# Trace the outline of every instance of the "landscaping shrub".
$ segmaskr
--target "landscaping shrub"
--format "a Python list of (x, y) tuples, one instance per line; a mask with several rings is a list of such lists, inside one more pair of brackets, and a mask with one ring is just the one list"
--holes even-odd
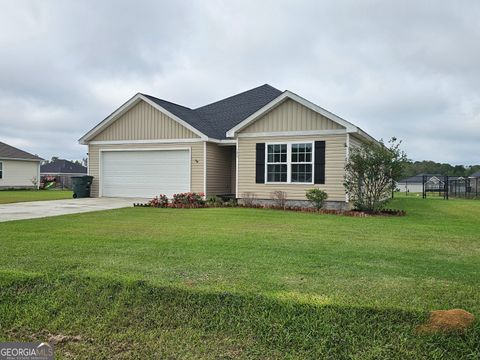
[(407, 160), (406, 154), (400, 149), (401, 141), (397, 141), (397, 138), (392, 138), (387, 146), (383, 141), (363, 143), (360, 147), (352, 147), (345, 168), (345, 177), (344, 186), (348, 194), (356, 209), (364, 211), (377, 212), (383, 209), (390, 198), (392, 193), (396, 186), (396, 182), (402, 176), (404, 165)]
[(317, 188), (315, 188), (307, 190), (306, 195), (307, 200), (318, 210), (322, 208), (325, 201), (328, 197), (328, 194), (324, 191)]
[(168, 207), (169, 201), (166, 195), (162, 194), (160, 194), (160, 195), (152, 199), (148, 202), (148, 205), (151, 207), (161, 208)]
[(204, 207), (206, 203), (204, 199), (203, 200), (204, 194), (202, 193), (189, 192), (185, 193), (174, 194), (172, 201), (170, 206), (177, 208), (197, 208)]
[(206, 201), (207, 205), (210, 207), (221, 207), (225, 204), (224, 203), (221, 198), (218, 197), (214, 195), (213, 196), (209, 196)]
[(284, 191), (276, 190), (278, 191), (274, 191), (271, 193), (271, 197), (274, 203), (277, 207), (284, 208), (286, 207), (287, 197), (287, 195), (285, 191)]
[(245, 206), (249, 207), (253, 206), (256, 202), (256, 194), (252, 192), (244, 192), (242, 195), (242, 201)]

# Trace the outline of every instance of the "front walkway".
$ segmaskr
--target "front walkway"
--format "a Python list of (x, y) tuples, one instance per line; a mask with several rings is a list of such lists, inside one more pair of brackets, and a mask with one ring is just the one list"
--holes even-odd
[(121, 208), (133, 206), (133, 202), (145, 202), (145, 199), (119, 198), (82, 198), (80, 199), (57, 200), (43, 201), (38, 201), (18, 203), (4, 204), (0, 205), (0, 222), (47, 217), (62, 215), (96, 211)]

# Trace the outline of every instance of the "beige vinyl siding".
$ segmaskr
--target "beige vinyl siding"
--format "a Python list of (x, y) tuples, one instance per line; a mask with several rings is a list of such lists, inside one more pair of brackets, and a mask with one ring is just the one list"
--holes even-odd
[(220, 146), (214, 143), (206, 142), (206, 178), (207, 180), (206, 195), (230, 194), (234, 192), (234, 188), (232, 191), (232, 164), (232, 153), (235, 153), (235, 146)]
[(357, 137), (351, 134), (350, 134), (349, 138), (350, 142), (349, 146), (353, 148), (356, 147), (360, 147), (363, 142), (362, 140), (361, 140)]
[(230, 190), (231, 188), (231, 194), (235, 194), (236, 190), (236, 146), (234, 146), (232, 151), (231, 154), (231, 160), (230, 158), (231, 166), (231, 175), (230, 173), (231, 179), (231, 185)]
[(176, 121), (172, 119), (144, 101), (140, 101), (128, 111), (122, 115), (94, 138), (92, 140), (96, 141), (129, 140), (173, 139), (198, 138), (200, 137)]
[(297, 131), (328, 130), (338, 130), (345, 129), (344, 127), (297, 102), (293, 100), (289, 99), (284, 102), (244, 129), (239, 133), (251, 133), (274, 132)]
[(0, 159), (0, 161), (2, 164), (2, 177), (0, 180), (0, 188), (32, 188), (35, 186), (32, 182), (33, 178), (37, 180), (37, 187), (39, 182), (39, 171), (40, 161), (28, 161)]
[[(288, 199), (295, 200), (305, 200), (305, 191), (310, 188), (316, 187), (326, 191), (331, 201), (345, 201), (345, 193), (343, 185), (345, 160), (346, 154), (346, 135), (325, 135), (321, 136), (269, 137), (243, 138), (238, 138), (238, 157), (239, 161), (238, 166), (238, 192), (237, 196), (241, 198), (243, 193), (248, 192), (254, 193), (258, 199), (271, 199), (271, 192), (278, 190), (285, 191)], [(256, 143), (283, 142), (287, 142), (322, 141), (326, 141), (326, 153), (325, 184), (314, 185), (304, 184), (259, 184), (255, 183), (256, 150)]]
[(89, 174), (94, 177), (91, 191), (93, 197), (99, 196), (100, 149), (123, 149), (127, 150), (132, 149), (170, 149), (191, 148), (191, 191), (196, 192), (204, 192), (204, 147), (203, 142), (199, 141), (197, 142), (178, 143), (158, 144), (129, 144), (111, 145), (89, 144)]

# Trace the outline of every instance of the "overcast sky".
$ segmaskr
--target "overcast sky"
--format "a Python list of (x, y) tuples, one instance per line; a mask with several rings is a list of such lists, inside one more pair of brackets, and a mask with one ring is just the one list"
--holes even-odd
[(288, 89), (352, 122), (377, 138), (397, 137), (403, 140), (406, 153), (413, 160), (427, 159), (456, 164), (479, 164), (480, 157), (480, 1), (359, 1), (262, 1), (101, 1), (0, 0), (0, 140), (46, 158), (54, 155), (69, 159), (85, 158), (87, 149), (76, 140), (137, 92), (143, 92), (190, 107), (196, 107), (266, 83), (283, 90)]

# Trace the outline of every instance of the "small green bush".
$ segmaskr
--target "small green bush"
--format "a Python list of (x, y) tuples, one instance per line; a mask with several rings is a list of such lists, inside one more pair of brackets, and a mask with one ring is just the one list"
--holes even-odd
[(312, 204), (318, 211), (322, 208), (325, 201), (328, 197), (328, 194), (324, 191), (317, 188), (315, 188), (307, 190), (306, 195), (307, 200), (312, 203)]
[(221, 207), (223, 204), (223, 200), (218, 197), (214, 195), (212, 195), (208, 197), (206, 201), (208, 205), (208, 206), (213, 207)]

